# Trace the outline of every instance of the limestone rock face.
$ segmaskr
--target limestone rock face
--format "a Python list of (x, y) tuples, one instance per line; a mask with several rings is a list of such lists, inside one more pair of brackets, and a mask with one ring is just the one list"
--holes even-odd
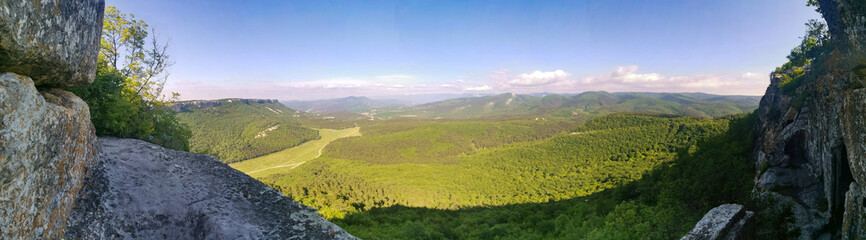
[(102, 28), (104, 0), (79, 0), (73, 1), (51, 0), (0, 0), (0, 71), (11, 72), (31, 77), (36, 86), (66, 87), (87, 85), (93, 81)]
[(214, 107), (220, 105), (224, 103), (236, 103), (253, 104), (276, 103), (280, 102), (276, 99), (252, 99), (230, 98), (231, 99), (213, 100), (199, 100), (187, 101), (175, 103), (169, 106), (173, 111), (178, 112), (189, 112), (188, 107), (196, 107), (201, 109)]
[(792, 204), (797, 226), (801, 231), (801, 239), (826, 239), (846, 236), (852, 239), (865, 239), (863, 194), (866, 186), (866, 112), (866, 55), (866, 0), (819, 0), (820, 8), (829, 28), (834, 50), (815, 64), (800, 80), (803, 84), (792, 93), (783, 94), (779, 86), (779, 79), (773, 79), (758, 109), (758, 121), (754, 130), (758, 137), (755, 148), (755, 154), (757, 171), (755, 193), (763, 197), (770, 197)]
[(159, 238), (164, 239), (355, 239), (342, 229), (318, 216), (314, 209), (301, 205), (277, 191), (250, 177), (228, 166), (211, 156), (167, 149), (139, 140), (111, 138), (100, 138), (101, 151), (71, 215), (66, 236), (71, 239)]
[(742, 239), (748, 236), (749, 226), (748, 224), (754, 214), (753, 212), (745, 211), (742, 205), (734, 204), (724, 204), (710, 210), (696, 225), (688, 234), (680, 240), (712, 240), (735, 239)]
[(844, 143), (848, 146), (847, 151), (847, 156), (851, 165), (851, 170), (855, 179), (861, 180), (866, 180), (866, 89), (857, 89), (847, 93), (843, 103), (842, 117), (843, 137)]
[(858, 183), (851, 183), (849, 190), (846, 194), (845, 207), (845, 211), (843, 216), (842, 231), (842, 239), (863, 239), (863, 236), (866, 236), (866, 210), (861, 205), (865, 200), (861, 191), (860, 192), (861, 187), (856, 184)]
[(215, 107), (221, 105), (221, 102), (218, 100), (201, 100), (197, 101), (190, 101), (172, 104), (170, 107), (173, 111), (178, 112), (189, 112), (188, 107), (196, 107), (201, 109)]
[(64, 230), (66, 217), (71, 209), (86, 172), (87, 166), (97, 154), (94, 131), (90, 118), (88, 106), (79, 98), (68, 92), (57, 89), (50, 89), (41, 93), (34, 87), (34, 83), (27, 77), (9, 73), (0, 73), (0, 239), (44, 238), (53, 239), (61, 237)]

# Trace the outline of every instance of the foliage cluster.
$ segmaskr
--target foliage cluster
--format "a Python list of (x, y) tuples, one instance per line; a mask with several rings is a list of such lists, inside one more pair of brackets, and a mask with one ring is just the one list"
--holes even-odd
[(193, 133), (190, 139), (190, 146), (192, 151), (212, 155), (227, 163), (232, 163), (261, 156), (299, 145), (309, 140), (318, 139), (319, 135), (317, 131), (302, 126), (294, 115), (294, 111), (278, 103), (247, 103), (239, 101), (220, 100), (221, 105), (208, 108), (187, 107), (188, 112), (182, 112), (177, 114), (181, 122), (189, 126)]
[[(136, 20), (133, 15), (126, 15), (110, 5), (106, 10), (102, 39), (95, 78), (93, 84), (68, 89), (89, 104), (91, 119), (98, 135), (140, 139), (178, 150), (188, 150), (191, 133), (187, 127), (180, 123), (174, 113), (166, 105), (169, 100), (160, 97), (167, 73), (166, 68), (171, 64), (166, 53), (167, 45), (162, 44), (154, 37), (147, 41), (148, 33), (144, 20)], [(122, 66), (117, 63), (120, 58), (125, 59)], [(151, 44), (150, 48), (146, 47), (147, 42)]]
[(789, 61), (781, 66), (776, 68), (773, 74), (781, 78), (778, 84), (784, 94), (793, 94), (796, 89), (803, 84), (802, 78), (811, 68), (816, 59), (828, 54), (831, 48), (830, 43), (830, 35), (825, 22), (813, 18), (806, 23), (807, 30), (800, 44), (793, 49), (787, 57)]

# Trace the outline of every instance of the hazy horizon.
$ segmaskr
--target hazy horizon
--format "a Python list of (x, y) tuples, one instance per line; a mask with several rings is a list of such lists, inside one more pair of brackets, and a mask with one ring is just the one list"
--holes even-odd
[(394, 95), (479, 93), (483, 94), (548, 92), (575, 94), (587, 91), (627, 92), (699, 92), (723, 95), (762, 95), (769, 82), (768, 73), (787, 60), (783, 57), (800, 41), (807, 19), (821, 18), (813, 9), (798, 1), (727, 1), (714, 3), (682, 1), (659, 3), (635, 1), (626, 4), (607, 2), (537, 2), (381, 1), (375, 2), (267, 1), (254, 4), (226, 1), (108, 1), (106, 3), (146, 21), (164, 39), (170, 40), (169, 52), (174, 63), (164, 92), (179, 92), (182, 100), (234, 98), (262, 98), (286, 100), (309, 100), (361, 96), (373, 97)]
[[(492, 96), (504, 94), (535, 95), (550, 95), (554, 94), (565, 95), (577, 95), (589, 92), (605, 92), (615, 94), (640, 93), (649, 94), (657, 93), (658, 94), (705, 94), (721, 96), (742, 97), (760, 97), (764, 94), (758, 95), (728, 94), (716, 94), (701, 92), (645, 92), (623, 91), (619, 92), (597, 91), (583, 91), (585, 92), (573, 93), (532, 92), (528, 93), (494, 92), (438, 93), (414, 94), (378, 95), (373, 96), (361, 95), (351, 95), (334, 97), (299, 99), (277, 98), (249, 97), (223, 97), (213, 98), (191, 99), (182, 99), (181, 102), (186, 101), (205, 101), (231, 99), (272, 99), (280, 101), (286, 101), (309, 102), (353, 98), (368, 98), (373, 100), (386, 101), (392, 100), (395, 101), (400, 101), (404, 103), (420, 104), (446, 100), (460, 98)], [(434, 100), (409, 100), (414, 98), (421, 99), (436, 99)]]

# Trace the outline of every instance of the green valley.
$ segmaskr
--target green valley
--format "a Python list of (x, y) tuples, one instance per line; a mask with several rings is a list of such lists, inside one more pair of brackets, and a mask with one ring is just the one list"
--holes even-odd
[[(303, 204), (317, 208), (321, 214), (360, 237), (372, 239), (461, 238), (491, 238), (495, 236), (518, 239), (547, 238), (604, 238), (617, 229), (624, 240), (638, 236), (663, 239), (680, 236), (690, 229), (706, 210), (725, 201), (746, 201), (752, 166), (748, 160), (751, 116), (700, 120), (687, 117), (615, 114), (594, 118), (588, 121), (564, 120), (544, 123), (516, 120), (494, 121), (388, 121), (361, 127), (362, 137), (337, 139), (326, 147), (322, 156), (288, 171), (251, 174)], [(638, 224), (664, 225), (666, 230), (655, 233), (652, 226), (624, 231), (611, 224)], [(686, 197), (691, 194), (703, 194), (701, 199)], [(633, 222), (614, 222), (626, 216)]]
[[(277, 189), (301, 203), (318, 209), (320, 215), (338, 224), (357, 236), (369, 239), (485, 239), (608, 238), (631, 239), (635, 238), (668, 239), (685, 234), (708, 209), (726, 202), (747, 202), (753, 166), (749, 161), (752, 115), (730, 115), (752, 111), (757, 98), (689, 93), (676, 94), (587, 92), (575, 95), (530, 95), (512, 94), (454, 99), (408, 107), (367, 108), (373, 105), (360, 104), (351, 111), (338, 110), (309, 113), (289, 109), (274, 102), (239, 103), (220, 100), (218, 106), (207, 106), (208, 102), (200, 102), (178, 110), (183, 121), (199, 125), (192, 133), (223, 140), (200, 145), (203, 141), (191, 141), (193, 148), (221, 152), (249, 153), (251, 149), (267, 149), (270, 153), (233, 155), (231, 166)], [(296, 133), (284, 132), (285, 145), (266, 145), (245, 139), (277, 125), (293, 126)], [(374, 102), (364, 97), (319, 102), (326, 105), (320, 109), (334, 109), (335, 102), (355, 101)], [(242, 133), (232, 142), (213, 134)], [(316, 109), (315, 103), (292, 102), (307, 108)], [(622, 225), (645, 224), (640, 227), (622, 231)], [(404, 113), (417, 113), (416, 117), (396, 116)], [(309, 130), (315, 138), (306, 137)], [(685, 196), (700, 195), (698, 199)]]
[(360, 136), (360, 127), (338, 130), (330, 129), (317, 129), (321, 138), (316, 140), (312, 140), (293, 148), (287, 149), (271, 154), (241, 162), (231, 164), (230, 166), (247, 174), (253, 177), (259, 178), (286, 171), (286, 170), (293, 169), (306, 162), (317, 158), (322, 155), (322, 150), (330, 143), (336, 139), (355, 136)]

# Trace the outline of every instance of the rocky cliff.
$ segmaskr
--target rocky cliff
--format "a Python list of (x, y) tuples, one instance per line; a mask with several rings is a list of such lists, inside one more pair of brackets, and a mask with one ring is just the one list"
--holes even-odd
[(100, 1), (0, 1), (0, 239), (58, 238), (63, 235), (66, 219), (81, 186), (89, 163), (96, 157), (97, 148), (88, 107), (80, 98), (68, 92), (51, 87), (79, 86), (89, 84), (93, 80), (101, 30), (104, 2)]
[(160, 238), (165, 239), (350, 239), (354, 238), (339, 227), (326, 221), (317, 215), (316, 210), (299, 204), (286, 196), (239, 171), (235, 170), (211, 156), (167, 149), (143, 141), (130, 139), (100, 138), (101, 150), (70, 217), (67, 238), (78, 239)]
[[(105, 138), (101, 141), (97, 140), (87, 104), (74, 94), (57, 88), (88, 85), (94, 79), (103, 19), (104, 0), (61, 1), (57, 0), (0, 0), (0, 239), (113, 239), (117, 238), (218, 239), (332, 239), (353, 238), (340, 228), (319, 217), (313, 209), (302, 205), (209, 156), (169, 150), (137, 140)], [(233, 99), (242, 102), (272, 103), (276, 100)]]
[(820, 11), (827, 22), (831, 37), (831, 51), (815, 59), (810, 71), (800, 78), (801, 85), (793, 91), (782, 91), (779, 78), (772, 79), (758, 110), (758, 121), (754, 130), (757, 136), (754, 155), (756, 159), (756, 176), (755, 197), (776, 199), (780, 206), (791, 205), (802, 239), (827, 239), (831, 238), (866, 239), (866, 207), (863, 203), (866, 184), (866, 88), (866, 25), (866, 0), (820, 0)]
[(57, 0), (8, 0), (0, 2), (0, 52), (0, 69), (31, 77), (36, 86), (66, 87), (86, 85), (93, 82), (102, 28), (104, 0), (61, 1)]
[(224, 102), (229, 103), (243, 103), (247, 104), (258, 103), (279, 103), (277, 99), (250, 99), (230, 98), (232, 99), (212, 100), (199, 100), (185, 101), (172, 104), (170, 107), (173, 111), (178, 112), (189, 112), (188, 107), (207, 108), (218, 106)]

